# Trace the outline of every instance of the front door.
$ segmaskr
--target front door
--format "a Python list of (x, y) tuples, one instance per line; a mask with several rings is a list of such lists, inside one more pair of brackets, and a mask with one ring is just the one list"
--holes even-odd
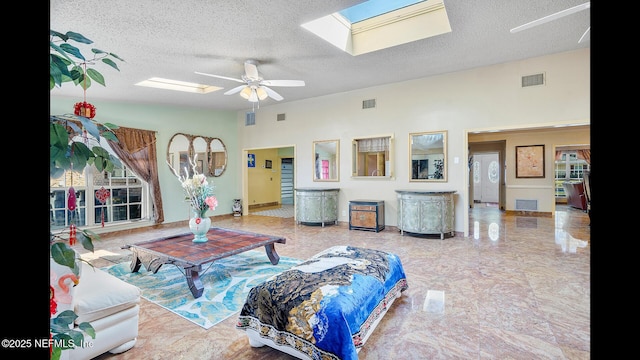
[(490, 154), (475, 154), (474, 159), (473, 170), (474, 202), (481, 203), (499, 203), (499, 189), (500, 171), (498, 155), (497, 153), (492, 153)]

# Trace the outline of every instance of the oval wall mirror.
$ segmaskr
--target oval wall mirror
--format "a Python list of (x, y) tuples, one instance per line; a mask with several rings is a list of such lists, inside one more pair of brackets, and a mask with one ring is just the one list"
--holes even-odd
[(223, 142), (218, 138), (212, 138), (209, 144), (209, 162), (210, 176), (216, 177), (221, 175), (225, 171), (227, 163), (227, 153), (226, 148)]
[(167, 161), (170, 166), (170, 168), (173, 167), (172, 171), (174, 170), (184, 177), (185, 168), (190, 172), (189, 158), (191, 142), (190, 138), (185, 134), (177, 133), (170, 139), (167, 154)]
[(409, 159), (410, 177), (409, 181), (414, 182), (447, 182), (447, 166), (446, 162), (447, 156), (447, 131), (432, 132), (409, 133)]
[(339, 140), (325, 140), (321, 141), (313, 141), (313, 157), (314, 164), (313, 181), (323, 182), (321, 181), (339, 181)]
[(197, 136), (192, 140), (193, 154), (197, 155), (196, 160), (196, 169), (198, 173), (208, 175), (209, 173), (208, 149), (208, 143), (206, 139), (200, 136)]

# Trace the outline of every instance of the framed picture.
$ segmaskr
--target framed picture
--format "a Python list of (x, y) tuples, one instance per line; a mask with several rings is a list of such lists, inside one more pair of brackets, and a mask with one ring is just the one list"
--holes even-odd
[(545, 154), (544, 145), (531, 145), (529, 146), (516, 146), (516, 178), (545, 178)]
[(265, 160), (265, 168), (268, 169), (272, 169), (272, 161), (270, 160)]
[(251, 168), (255, 168), (255, 154), (248, 153), (248, 167)]

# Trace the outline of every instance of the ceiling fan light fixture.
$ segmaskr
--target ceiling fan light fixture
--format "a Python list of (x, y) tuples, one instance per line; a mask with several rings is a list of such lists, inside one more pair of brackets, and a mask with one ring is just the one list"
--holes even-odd
[(283, 97), (268, 86), (294, 87), (305, 86), (304, 80), (264, 80), (260, 75), (257, 68), (257, 61), (253, 60), (248, 60), (244, 62), (245, 72), (241, 77), (241, 79), (205, 73), (195, 71), (198, 74), (243, 83), (243, 85), (238, 86), (224, 92), (224, 95), (231, 95), (239, 93), (241, 97), (253, 103), (256, 103), (269, 97), (277, 101), (283, 100)]
[(261, 87), (258, 87), (256, 91), (257, 95), (259, 100), (265, 100), (268, 96), (268, 95), (265, 89)]
[(247, 86), (240, 92), (240, 95), (245, 99), (249, 100), (252, 93), (252, 89), (251, 88)]
[(251, 102), (258, 102), (258, 96), (255, 89), (251, 89), (251, 95), (250, 95), (248, 100)]

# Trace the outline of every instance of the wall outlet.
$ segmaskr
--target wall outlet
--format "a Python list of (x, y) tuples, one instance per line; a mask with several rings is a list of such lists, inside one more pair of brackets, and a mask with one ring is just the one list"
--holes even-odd
[(342, 210), (342, 215), (344, 218), (347, 214), (346, 215), (346, 210)]

